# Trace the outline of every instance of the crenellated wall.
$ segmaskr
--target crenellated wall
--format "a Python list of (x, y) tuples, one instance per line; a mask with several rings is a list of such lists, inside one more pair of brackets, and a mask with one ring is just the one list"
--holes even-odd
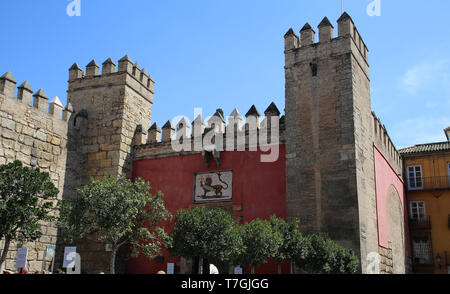
[(88, 125), (85, 150), (87, 162), (83, 176), (86, 183), (90, 177), (98, 178), (107, 174), (116, 175), (124, 173), (129, 174), (131, 170), (131, 150), (136, 129), (138, 125), (149, 125), (153, 100), (154, 83), (151, 77), (147, 75), (145, 69), (141, 70), (137, 62), (133, 64), (127, 55), (118, 61), (118, 71), (115, 70), (116, 66), (110, 58), (103, 63), (102, 74), (99, 73), (99, 67), (94, 60), (87, 65), (85, 73), (76, 63), (69, 69), (68, 102), (72, 104), (75, 112), (85, 109), (88, 114)]
[[(27, 80), (17, 88), (17, 98), (14, 97), (17, 82), (9, 71), (0, 78), (0, 165), (18, 159), (26, 165), (38, 167), (44, 171), (48, 171), (60, 192), (59, 198), (70, 199), (74, 197), (77, 188), (87, 183), (91, 177), (98, 179), (107, 174), (115, 176), (122, 174), (130, 176), (133, 157), (133, 149), (138, 126), (150, 124), (153, 99), (154, 83), (152, 77), (127, 55), (119, 60), (117, 70), (114, 62), (109, 58), (104, 62), (100, 74), (100, 67), (93, 59), (83, 71), (76, 62), (69, 70), (68, 93), (67, 105), (64, 109), (57, 96), (48, 104), (49, 99), (42, 89), (34, 92)], [(40, 270), (45, 246), (58, 244), (56, 266), (61, 266), (63, 247), (69, 245), (58, 237), (56, 228), (45, 225), (43, 231), (44, 235), (38, 242), (23, 245), (31, 249), (28, 270), (33, 271)], [(109, 255), (104, 244), (87, 239), (77, 245), (83, 260), (83, 272), (90, 273), (105, 271), (109, 268)], [(14, 269), (14, 262), (17, 244), (13, 244), (13, 248), (9, 254), (6, 268)]]
[[(155, 122), (146, 133), (143, 128), (139, 128), (136, 134), (136, 144), (134, 158), (136, 160), (162, 157), (166, 157), (200, 153), (207, 151), (214, 145), (216, 150), (221, 151), (236, 151), (255, 150), (261, 148), (269, 148), (273, 144), (277, 145), (285, 143), (285, 131), (284, 116), (280, 117), (280, 113), (273, 102), (266, 110), (264, 117), (261, 117), (254, 104), (246, 115), (245, 124), (243, 118), (236, 109), (227, 117), (228, 125), (220, 114), (216, 113), (205, 123), (200, 115), (191, 123), (185, 118), (180, 119), (174, 128), (170, 120), (161, 129)], [(272, 133), (272, 124), (275, 130), (278, 129), (278, 133)]]
[[(64, 109), (57, 96), (48, 104), (48, 97), (42, 89), (33, 94), (33, 90), (27, 80), (17, 88), (17, 97), (14, 96), (17, 83), (10, 71), (0, 78), (0, 164), (6, 164), (18, 159), (26, 166), (35, 167), (50, 174), (51, 179), (60, 192), (57, 198), (62, 199), (64, 188), (66, 171), (68, 133), (68, 123), (72, 116), (72, 112), (69, 108)], [(8, 254), (5, 268), (14, 269), (17, 249), (23, 247), (29, 248), (28, 270), (32, 272), (41, 270), (44, 250), (46, 246), (55, 246), (57, 239), (57, 228), (48, 224), (43, 224), (43, 236), (36, 242), (21, 244), (13, 241)], [(4, 243), (0, 242), (1, 249)]]
[(385, 126), (376, 115), (375, 112), (372, 112), (373, 124), (373, 139), (374, 143), (383, 153), (387, 158), (400, 177), (402, 177), (403, 173), (403, 164), (401, 156), (399, 152), (393, 143), (387, 131)]

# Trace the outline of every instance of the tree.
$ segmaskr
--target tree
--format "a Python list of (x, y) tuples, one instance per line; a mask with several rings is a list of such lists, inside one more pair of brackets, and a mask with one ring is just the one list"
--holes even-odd
[[(179, 210), (175, 218), (175, 225), (171, 235), (171, 244), (167, 249), (172, 255), (187, 258), (202, 258), (205, 260), (215, 260), (225, 262), (230, 260), (241, 252), (242, 248), (242, 239), (231, 215), (222, 209), (209, 209), (202, 207), (198, 207), (188, 211), (183, 209)], [(193, 273), (197, 273), (195, 269)]]
[[(284, 260), (290, 260), (292, 261), (297, 252), (301, 250), (301, 248), (303, 237), (299, 229), (299, 221), (287, 222), (284, 219), (273, 216), (270, 220), (273, 229), (281, 234), (283, 240), (279, 247), (278, 252), (274, 256), (278, 263), (278, 274), (281, 274), (281, 265)], [(291, 269), (292, 272), (292, 266)]]
[(139, 178), (132, 181), (122, 176), (118, 178), (107, 176), (101, 180), (93, 180), (87, 185), (77, 190), (77, 198), (67, 206), (62, 215), (61, 226), (62, 230), (68, 239), (73, 242), (76, 238), (82, 238), (87, 235), (92, 235), (99, 241), (109, 243), (112, 247), (110, 262), (110, 273), (114, 275), (116, 255), (121, 246), (129, 243), (131, 251), (130, 256), (135, 257), (142, 253), (149, 258), (155, 257), (160, 251), (163, 244), (167, 239), (167, 235), (162, 227), (156, 226), (160, 222), (170, 218), (170, 214), (164, 206), (163, 196), (160, 191), (155, 195), (150, 194), (150, 184)]
[(57, 208), (55, 205), (59, 191), (52, 182), (48, 173), (35, 169), (23, 166), (21, 162), (17, 160), (9, 164), (0, 166), (0, 240), (4, 239), (5, 241), (0, 260), (0, 268), (2, 267), (7, 255), (11, 241), (34, 241), (42, 237), (41, 222), (52, 222), (56, 220), (54, 215)]
[(352, 250), (346, 249), (330, 239), (324, 237), (316, 234), (312, 234), (303, 238), (301, 245), (294, 257), (295, 262), (297, 266), (310, 273), (327, 274), (351, 274), (357, 272), (359, 263), (358, 259), (354, 254)]
[(255, 274), (255, 266), (265, 263), (267, 259), (279, 257), (279, 249), (282, 245), (283, 241), (283, 237), (280, 231), (273, 229), (271, 222), (265, 220), (255, 219), (251, 223), (247, 223), (241, 226), (240, 229), (241, 236), (243, 241), (244, 249), (242, 253), (236, 257), (234, 261), (235, 265), (247, 266), (251, 266), (251, 273)]

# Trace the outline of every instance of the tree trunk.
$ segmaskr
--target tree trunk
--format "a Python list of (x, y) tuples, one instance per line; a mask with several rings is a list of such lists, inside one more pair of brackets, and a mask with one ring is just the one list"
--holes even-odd
[(281, 275), (282, 273), (282, 266), (281, 262), (278, 262), (278, 274)]
[(194, 257), (192, 263), (192, 274), (198, 274), (199, 266), (199, 257)]
[(251, 274), (255, 274), (255, 266), (252, 265), (251, 268)]
[(203, 259), (202, 267), (202, 271), (203, 275), (208, 275), (210, 274), (210, 270), (209, 261), (207, 259)]
[(110, 274), (114, 275), (115, 273), (115, 261), (118, 249), (118, 247), (113, 247), (110, 260)]
[(0, 269), (2, 268), (4, 263), (6, 259), (7, 254), (9, 250), (9, 248), (11, 241), (10, 239), (5, 239), (5, 242), (4, 247), (2, 251), (2, 254), (0, 258)]
[(292, 260), (291, 262), (291, 267), (290, 268), (291, 274), (294, 274), (295, 272), (295, 264)]
[(115, 262), (117, 254), (118, 251), (121, 246), (125, 245), (128, 241), (128, 239), (126, 239), (121, 242), (122, 243), (117, 244), (117, 243), (112, 245), (112, 250), (110, 262), (110, 274), (115, 274)]

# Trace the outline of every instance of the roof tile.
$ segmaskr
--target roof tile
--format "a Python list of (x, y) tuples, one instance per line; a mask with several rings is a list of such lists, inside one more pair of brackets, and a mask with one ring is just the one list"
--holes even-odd
[(448, 142), (441, 142), (425, 144), (421, 144), (405, 148), (399, 150), (400, 154), (404, 156), (407, 155), (438, 152), (450, 152), (450, 141), (446, 141)]

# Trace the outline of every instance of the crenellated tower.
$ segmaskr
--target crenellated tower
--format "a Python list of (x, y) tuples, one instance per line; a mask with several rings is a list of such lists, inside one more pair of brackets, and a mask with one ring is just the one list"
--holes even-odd
[(354, 249), (362, 261), (362, 269), (365, 268), (367, 253), (378, 252), (376, 203), (374, 181), (373, 150), (373, 119), (371, 111), (368, 50), (350, 16), (345, 12), (338, 20), (338, 37), (333, 36), (334, 27), (326, 16), (318, 26), (319, 38), (317, 43), (314, 29), (308, 23), (300, 30), (300, 37), (291, 29), (285, 34), (286, 121), (287, 215), (289, 219), (299, 218), (302, 230), (306, 232), (323, 233), (347, 247)]
[[(86, 128), (78, 128), (79, 123), (75, 124), (69, 124), (69, 138), (67, 171), (69, 180), (66, 184), (66, 198), (72, 197), (76, 188), (82, 185), (87, 184), (90, 178), (99, 179), (106, 175), (118, 176), (124, 174), (130, 177), (133, 157), (133, 147), (136, 143), (147, 139), (147, 134), (141, 130), (147, 130), (150, 124), (154, 90), (154, 82), (152, 78), (126, 55), (118, 61), (118, 70), (113, 60), (109, 57), (102, 65), (102, 69), (94, 59), (87, 65), (84, 72), (76, 63), (69, 69), (68, 94), (68, 106), (74, 111), (74, 122), (83, 121)], [(108, 268), (109, 253), (106, 249), (106, 244), (100, 243), (89, 237), (80, 243), (78, 250), (83, 260), (83, 271), (93, 273), (104, 271)], [(123, 262), (118, 265), (118, 272), (124, 272)]]
[(154, 82), (151, 76), (147, 75), (145, 69), (141, 70), (137, 62), (133, 63), (127, 55), (119, 60), (117, 72), (115, 63), (109, 57), (102, 65), (102, 72), (94, 59), (89, 63), (84, 71), (75, 63), (69, 70), (68, 95), (68, 101), (72, 106), (76, 114), (83, 110), (87, 113), (88, 125), (85, 146), (85, 154), (87, 161), (83, 171), (84, 183), (91, 177), (100, 178), (106, 174), (117, 175), (124, 173), (129, 174), (131, 170), (132, 147), (136, 130), (140, 126), (147, 129), (150, 124), (154, 90)]

